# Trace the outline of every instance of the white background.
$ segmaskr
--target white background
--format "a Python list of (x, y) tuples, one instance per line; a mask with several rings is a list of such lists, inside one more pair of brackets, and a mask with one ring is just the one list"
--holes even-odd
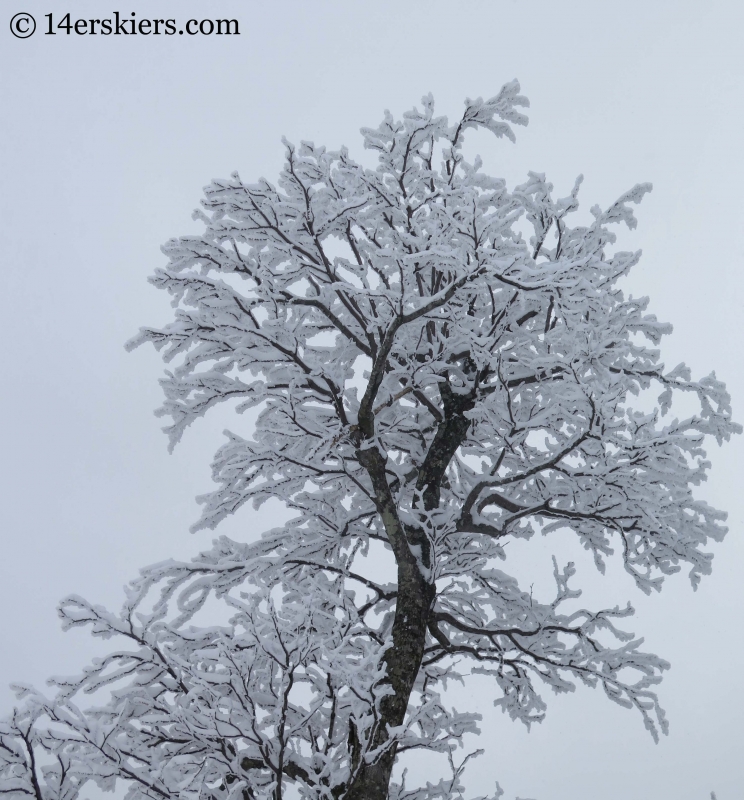
[[(244, 180), (276, 177), (282, 158), (281, 136), (349, 148), (361, 158), (359, 127), (378, 124), (385, 107), (398, 116), (431, 90), (439, 112), (456, 117), (466, 96), (490, 96), (515, 75), (532, 102), (529, 128), (517, 130), (518, 144), (470, 136), (488, 171), (520, 183), (528, 169), (547, 172), (560, 196), (568, 194), (579, 171), (585, 174), (581, 206), (606, 205), (639, 180), (656, 185), (638, 211), (640, 226), (621, 243), (645, 254), (628, 283), (629, 292), (651, 295), (653, 312), (676, 327), (662, 348), (668, 366), (685, 359), (699, 378), (714, 369), (730, 386), (739, 420), (744, 420), (744, 381), (742, 377), (744, 61), (740, 41), (744, 20), (740, 2), (502, 0), (459, 2), (188, 2), (70, 3), (4, 0), (0, 12), (0, 182), (2, 359), (0, 497), (0, 708), (12, 708), (11, 680), (42, 684), (47, 675), (77, 671), (95, 649), (83, 632), (60, 633), (54, 604), (68, 592), (117, 608), (122, 586), (142, 565), (172, 556), (187, 558), (208, 545), (211, 535), (186, 533), (199, 512), (192, 497), (210, 489), (209, 462), (227, 423), (243, 434), (248, 420), (217, 414), (193, 427), (172, 457), (152, 411), (160, 402), (160, 361), (152, 349), (126, 354), (122, 344), (142, 325), (167, 322), (168, 301), (144, 281), (164, 259), (158, 246), (169, 237), (198, 230), (189, 217), (206, 182), (238, 170)], [(744, 436), (722, 449), (711, 445), (712, 476), (699, 495), (730, 512), (730, 537), (715, 549), (714, 572), (694, 594), (683, 574), (668, 581), (662, 594), (646, 599), (619, 568), (598, 581), (584, 555), (576, 556), (591, 599), (613, 604), (632, 599), (639, 612), (629, 627), (646, 635), (646, 646), (673, 663), (660, 689), (672, 732), (655, 747), (637, 715), (588, 690), (549, 700), (548, 719), (529, 733), (491, 707), (488, 683), (478, 679), (457, 697), (459, 706), (486, 714), (480, 745), (488, 751), (468, 772), (471, 794), (486, 793), (498, 778), (508, 795), (553, 800), (706, 800), (713, 789), (720, 800), (744, 797), (742, 593), (744, 498), (740, 473)], [(44, 36), (45, 13), (76, 18), (111, 17), (114, 10), (144, 18), (237, 18), (240, 37)], [(530, 542), (521, 555), (521, 574), (534, 563), (535, 592), (548, 596), (550, 553), (571, 547), (560, 538)], [(280, 521), (272, 508), (260, 514), (246, 509), (221, 531), (243, 540)], [(18, 10), (33, 13), (40, 28), (29, 40), (13, 39), (7, 23)]]

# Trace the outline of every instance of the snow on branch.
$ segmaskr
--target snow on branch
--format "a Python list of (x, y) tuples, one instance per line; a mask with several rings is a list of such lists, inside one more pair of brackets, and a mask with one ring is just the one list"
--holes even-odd
[[(150, 281), (171, 295), (174, 318), (160, 327), (143, 327), (128, 348), (151, 342), (169, 365), (162, 383), (171, 448), (194, 422), (222, 402), (257, 410), (255, 428), (229, 430), (211, 465), (216, 488), (199, 498), (204, 510), (194, 529), (212, 528), (244, 506), (279, 501), (292, 513), (288, 523), (244, 544), (222, 537), (191, 562), (167, 561), (148, 568), (130, 585), (120, 614), (71, 596), (59, 606), (64, 627), (85, 627), (114, 647), (75, 676), (55, 679), (52, 698), (23, 688), (20, 708), (0, 725), (0, 793), (39, 800), (75, 800), (86, 781), (106, 789), (123, 780), (130, 799), (281, 800), (286, 785), (307, 800), (461, 800), (463, 760), (453, 754), (477, 732), (478, 715), (448, 708), (446, 686), (472, 670), (491, 676), (495, 704), (525, 725), (542, 720), (547, 708), (539, 687), (569, 693), (579, 680), (636, 712), (654, 738), (668, 727), (655, 690), (667, 663), (616, 624), (632, 614), (631, 606), (594, 610), (579, 607), (573, 567), (555, 568), (556, 596), (541, 602), (495, 565), (508, 565), (508, 541), (569, 529), (602, 571), (608, 558), (618, 558), (641, 591), (660, 590), (665, 578), (685, 568), (694, 587), (712, 569), (709, 545), (725, 536), (725, 514), (696, 499), (694, 489), (707, 475), (706, 439), (724, 442), (743, 429), (733, 421), (729, 394), (714, 374), (696, 381), (685, 365), (666, 370), (658, 347), (671, 328), (648, 312), (649, 299), (626, 297), (617, 282), (639, 263), (640, 253), (613, 249), (617, 224), (637, 225), (632, 209), (652, 187), (638, 183), (604, 211), (594, 205), (589, 226), (574, 223), (582, 177), (560, 198), (544, 174), (531, 172), (514, 190), (462, 154), (466, 133), (479, 126), (514, 141), (514, 126), (527, 124), (518, 82), (512, 81), (490, 100), (469, 100), (459, 120), (436, 116), (431, 96), (398, 120), (388, 112), (378, 127), (362, 129), (364, 146), (378, 154), (374, 170), (310, 142), (285, 143), (285, 165), (277, 181), (244, 182), (238, 174), (210, 182), (196, 217), (205, 225), (202, 234), (170, 239), (162, 249), (168, 263)], [(421, 749), (447, 754), (449, 776), (411, 789), (393, 768)], [(683, 419), (671, 416), (680, 395), (686, 397)]]

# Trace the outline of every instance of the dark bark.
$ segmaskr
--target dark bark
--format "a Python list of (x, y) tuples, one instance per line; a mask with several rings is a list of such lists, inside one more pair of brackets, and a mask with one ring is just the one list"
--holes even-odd
[[(409, 700), (423, 657), (429, 616), (435, 593), (435, 586), (427, 582), (415, 560), (408, 560), (398, 564), (398, 592), (395, 619), (392, 632), (393, 646), (386, 654), (387, 679), (394, 693), (384, 697), (380, 705), (380, 719), (368, 745), (372, 749), (379, 747), (389, 739), (388, 728), (400, 725), (404, 722)], [(388, 788), (397, 748), (393, 745), (372, 764), (362, 763), (356, 776), (345, 795), (346, 800), (387, 800)]]
[[(385, 458), (375, 446), (365, 448), (361, 441), (357, 457), (370, 476), (378, 509), (397, 562), (398, 584), (395, 615), (392, 631), (393, 646), (385, 653), (386, 678), (394, 692), (381, 700), (379, 720), (368, 745), (369, 749), (375, 749), (385, 744), (389, 737), (388, 728), (401, 725), (404, 721), (411, 693), (422, 663), (436, 588), (428, 574), (432, 556), (425, 530), (402, 526), (385, 471)], [(467, 434), (471, 422), (463, 414), (474, 406), (475, 392), (464, 395), (454, 394), (445, 382), (441, 391), (444, 414), (420, 471), (416, 488), (422, 492), (424, 508), (429, 511), (439, 506), (441, 486), (448, 465)], [(397, 748), (393, 743), (374, 763), (361, 763), (344, 796), (345, 800), (386, 800)], [(373, 420), (365, 420), (367, 431), (368, 436), (372, 431)]]
[(452, 391), (448, 383), (442, 383), (440, 389), (444, 410), (444, 417), (438, 428), (418, 477), (416, 489), (423, 492), (424, 508), (428, 511), (439, 506), (442, 481), (446, 470), (457, 449), (462, 445), (471, 423), (463, 413), (473, 409), (475, 402), (475, 390), (471, 391), (466, 394), (457, 394)]

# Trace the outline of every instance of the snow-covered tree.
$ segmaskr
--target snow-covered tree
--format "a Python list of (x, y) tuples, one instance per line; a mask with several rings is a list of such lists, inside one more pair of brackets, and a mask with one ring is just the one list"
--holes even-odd
[[(432, 98), (397, 121), (388, 113), (378, 128), (363, 129), (364, 145), (379, 156), (376, 170), (312, 144), (286, 145), (286, 163), (277, 183), (244, 183), (237, 174), (208, 186), (200, 217), (204, 233), (170, 240), (163, 248), (169, 262), (150, 281), (172, 295), (176, 319), (161, 328), (144, 328), (129, 346), (152, 342), (174, 366), (162, 381), (171, 447), (191, 423), (222, 401), (238, 400), (237, 410), (258, 409), (254, 431), (228, 434), (213, 463), (216, 490), (205, 496), (199, 528), (213, 528), (244, 505), (279, 499), (291, 512), (291, 521), (246, 544), (222, 538), (191, 562), (167, 562), (142, 570), (118, 615), (73, 596), (59, 607), (64, 626), (89, 626), (94, 636), (112, 637), (119, 647), (74, 678), (57, 679), (52, 699), (25, 687), (23, 704), (0, 726), (0, 793), (46, 800), (74, 800), (87, 780), (106, 790), (121, 780), (134, 798), (311, 798), (319, 800), (461, 799), (464, 758), (455, 755), (466, 734), (477, 732), (478, 714), (453, 711), (442, 694), (448, 682), (475, 671), (491, 676), (496, 704), (527, 726), (545, 715), (540, 686), (568, 692), (576, 681), (603, 688), (609, 699), (637, 711), (653, 737), (667, 725), (654, 690), (668, 663), (640, 649), (641, 641), (616, 626), (633, 608), (589, 610), (577, 605), (573, 564), (555, 568), (556, 596), (538, 601), (498, 566), (509, 540), (571, 529), (601, 570), (615, 551), (641, 591), (660, 590), (664, 577), (685, 568), (694, 587), (712, 568), (706, 543), (723, 538), (725, 515), (693, 497), (691, 488), (706, 476), (705, 436), (721, 442), (736, 432), (725, 387), (713, 374), (695, 383), (684, 365), (667, 370), (655, 348), (670, 327), (646, 312), (647, 300), (626, 297), (617, 284), (639, 260), (639, 253), (612, 251), (615, 224), (636, 225), (632, 210), (651, 186), (638, 184), (605, 211), (595, 205), (589, 225), (572, 225), (581, 180), (560, 200), (542, 174), (534, 174), (512, 191), (463, 157), (463, 138), (474, 127), (514, 140), (513, 125), (527, 124), (516, 81), (489, 100), (470, 100), (456, 124), (435, 115)], [(421, 749), (442, 753), (450, 767), (439, 783), (410, 788), (392, 767)], [(669, 413), (680, 394), (697, 410), (679, 420)]]

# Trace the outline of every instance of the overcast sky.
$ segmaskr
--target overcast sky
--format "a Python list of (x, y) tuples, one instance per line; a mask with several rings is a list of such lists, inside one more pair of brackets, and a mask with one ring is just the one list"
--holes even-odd
[[(236, 18), (240, 36), (45, 36), (46, 14), (85, 19), (114, 15), (112, 3), (3, 1), (0, 21), (2, 294), (3, 349), (0, 588), (0, 709), (11, 709), (10, 681), (41, 683), (51, 674), (75, 673), (94, 650), (84, 632), (60, 633), (54, 605), (69, 592), (118, 608), (123, 584), (145, 564), (173, 556), (188, 558), (209, 543), (212, 534), (186, 532), (199, 513), (193, 496), (211, 489), (209, 463), (229, 418), (215, 414), (192, 429), (171, 457), (153, 410), (160, 402), (161, 361), (152, 349), (126, 354), (122, 345), (141, 325), (165, 323), (171, 314), (167, 301), (145, 278), (165, 260), (158, 247), (169, 237), (198, 230), (190, 215), (208, 181), (238, 170), (244, 180), (276, 177), (282, 158), (281, 136), (360, 151), (359, 127), (378, 123), (386, 107), (398, 116), (431, 90), (439, 113), (457, 116), (466, 97), (490, 96), (515, 76), (531, 101), (529, 128), (519, 129), (517, 145), (478, 134), (470, 139), (490, 172), (521, 183), (528, 169), (547, 172), (560, 196), (568, 194), (578, 173), (585, 173), (581, 208), (608, 204), (638, 181), (653, 181), (654, 189), (638, 210), (639, 226), (622, 244), (645, 251), (627, 289), (652, 296), (651, 310), (676, 328), (662, 348), (669, 367), (685, 359), (698, 378), (713, 370), (729, 384), (738, 421), (744, 420), (741, 325), (744, 315), (742, 212), (744, 117), (743, 15), (740, 2), (523, 0), (356, 2), (130, 2), (117, 10), (143, 18)], [(473, 796), (492, 790), (494, 778), (513, 796), (553, 800), (707, 800), (712, 789), (720, 800), (744, 797), (744, 643), (744, 493), (741, 480), (744, 436), (722, 449), (711, 445), (712, 477), (699, 495), (729, 512), (730, 535), (715, 551), (714, 572), (694, 594), (684, 575), (668, 581), (662, 594), (646, 599), (617, 567), (600, 582), (579, 553), (580, 574), (592, 600), (638, 606), (632, 629), (646, 636), (646, 647), (673, 663), (659, 691), (671, 722), (671, 734), (654, 746), (637, 714), (622, 710), (595, 690), (549, 700), (547, 720), (529, 733), (487, 704), (488, 684), (476, 682), (458, 697), (460, 707), (485, 713), (482, 741), (488, 755), (473, 764), (467, 782)], [(554, 541), (533, 541), (520, 566), (546, 589)], [(221, 531), (243, 540), (276, 523), (275, 515), (244, 510)], [(34, 14), (39, 29), (27, 40), (13, 38), (7, 22), (19, 10)], [(228, 423), (244, 434), (242, 418)]]

